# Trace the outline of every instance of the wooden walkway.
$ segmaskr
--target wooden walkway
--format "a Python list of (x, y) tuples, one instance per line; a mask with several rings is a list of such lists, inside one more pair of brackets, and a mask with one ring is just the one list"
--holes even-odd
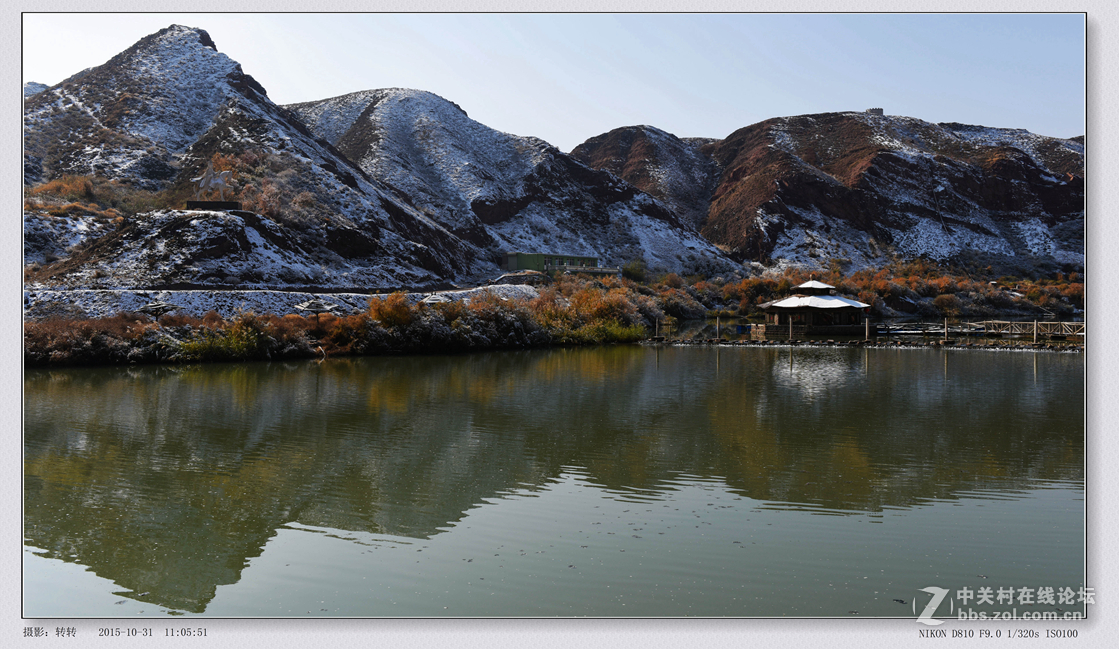
[(1073, 337), (1085, 335), (1085, 322), (1037, 322), (983, 321), (984, 333), (988, 334), (1013, 335), (1051, 338), (1056, 337)]
[(984, 329), (981, 323), (954, 323), (946, 325), (941, 322), (914, 322), (906, 323), (883, 323), (876, 325), (878, 335), (905, 335), (942, 336), (946, 333), (953, 336), (966, 335), (980, 335), (984, 333)]
[[(867, 336), (923, 336), (930, 337), (987, 336), (1032, 336), (1035, 343), (1040, 338), (1083, 338), (1085, 331), (1085, 322), (996, 321), (946, 323), (930, 322), (898, 323), (890, 324), (885, 323), (871, 324)], [(810, 333), (818, 335), (825, 332), (816, 332), (803, 325), (793, 325), (791, 333), (789, 325), (773, 325), (755, 324), (750, 327), (750, 338), (754, 340), (774, 340), (805, 339)]]

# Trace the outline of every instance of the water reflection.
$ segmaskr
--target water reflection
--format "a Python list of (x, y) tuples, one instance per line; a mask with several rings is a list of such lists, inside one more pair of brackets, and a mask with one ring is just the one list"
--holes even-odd
[(829, 392), (843, 390), (851, 377), (863, 375), (865, 362), (853, 364), (851, 355), (847, 350), (826, 348), (795, 350), (791, 348), (783, 351), (787, 359), (787, 364), (775, 364), (772, 369), (774, 382), (784, 388), (798, 391), (801, 399), (811, 401), (823, 396)]
[(283, 526), (291, 524), (426, 540), (452, 529), (472, 509), (511, 494), (530, 493), (574, 476), (617, 497), (642, 502), (668, 500), (681, 482), (712, 481), (763, 506), (833, 515), (863, 514), (992, 492), (1006, 494), (1048, 483), (1083, 484), (1083, 359), (1074, 355), (853, 349), (656, 349), (614, 347), (438, 357), (344, 359), (325, 362), (29, 371), (25, 378), (25, 538), (45, 556), (78, 563), (135, 592), (134, 599), (201, 613), (219, 585), (236, 583), (246, 565)]

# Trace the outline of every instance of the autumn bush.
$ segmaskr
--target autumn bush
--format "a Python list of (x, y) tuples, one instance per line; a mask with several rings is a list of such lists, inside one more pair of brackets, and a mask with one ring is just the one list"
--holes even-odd
[[(797, 269), (787, 269), (779, 274), (743, 278), (726, 282), (721, 288), (724, 301), (739, 303), (738, 315), (753, 317), (759, 315), (760, 304), (793, 294), (794, 287), (812, 278), (834, 286), (836, 294), (850, 296), (871, 306), (872, 314), (892, 315), (891, 307), (909, 309), (923, 317), (959, 316), (964, 317), (988, 317), (1000, 314), (1020, 313), (1069, 315), (1076, 309), (1083, 308), (1083, 284), (1077, 272), (1032, 280), (1009, 276), (999, 277), (995, 286), (989, 285), (995, 278), (989, 274), (977, 276), (957, 267), (924, 259), (892, 263), (884, 267), (843, 274), (836, 265), (827, 271), (808, 272)], [(692, 288), (702, 299), (711, 282), (697, 282)]]
[(941, 294), (936, 297), (933, 303), (938, 310), (945, 315), (957, 315), (960, 313), (961, 301), (955, 294)]
[(365, 344), (371, 324), (370, 318), (367, 313), (333, 318), (326, 335), (321, 338), (324, 353), (329, 355), (340, 354), (347, 354), (364, 351), (366, 347)]
[(407, 327), (412, 321), (415, 315), (414, 308), (408, 302), (406, 294), (402, 292), (397, 292), (383, 298), (375, 297), (371, 298), (369, 304), (369, 314), (371, 318), (379, 322), (383, 327), (390, 328)]

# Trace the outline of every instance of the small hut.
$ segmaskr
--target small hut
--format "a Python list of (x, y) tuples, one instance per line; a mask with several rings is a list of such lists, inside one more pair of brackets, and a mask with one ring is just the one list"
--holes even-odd
[(788, 335), (788, 325), (794, 325), (793, 334), (808, 333), (856, 333), (862, 330), (864, 317), (869, 311), (870, 305), (851, 299), (834, 295), (834, 287), (819, 281), (812, 280), (795, 287), (795, 295), (761, 305), (766, 315), (766, 326), (758, 328), (763, 336), (767, 328), (780, 335)]

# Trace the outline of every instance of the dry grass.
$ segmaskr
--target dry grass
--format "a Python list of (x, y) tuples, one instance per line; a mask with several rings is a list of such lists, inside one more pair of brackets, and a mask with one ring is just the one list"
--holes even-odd
[(99, 176), (82, 176), (66, 175), (28, 189), (25, 193), (24, 210), (42, 210), (54, 216), (93, 215), (101, 219), (113, 221), (138, 213), (171, 206), (174, 198), (166, 192), (157, 192), (139, 189), (125, 183), (107, 179)]

